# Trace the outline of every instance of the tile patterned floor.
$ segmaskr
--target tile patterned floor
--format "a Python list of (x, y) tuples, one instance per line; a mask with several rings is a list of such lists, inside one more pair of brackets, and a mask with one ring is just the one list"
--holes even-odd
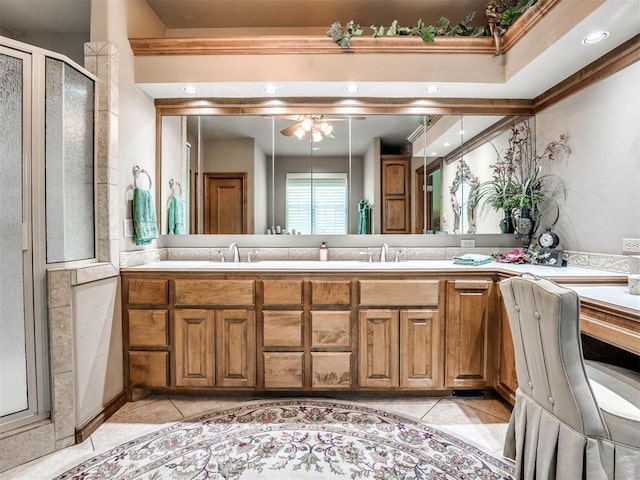
[[(49, 480), (72, 467), (119, 444), (167, 426), (173, 423), (199, 414), (240, 405), (248, 399), (221, 398), (153, 397), (141, 401), (128, 403), (81, 444), (70, 447), (0, 474), (0, 480)], [(500, 399), (444, 397), (430, 398), (376, 397), (372, 398), (357, 398), (353, 400), (369, 407), (388, 411), (420, 420), (444, 431), (452, 433), (485, 450), (497, 454), (501, 453), (511, 407)]]

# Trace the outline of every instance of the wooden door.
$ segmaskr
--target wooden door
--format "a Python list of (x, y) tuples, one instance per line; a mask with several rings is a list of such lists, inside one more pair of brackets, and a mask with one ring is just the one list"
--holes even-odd
[(399, 332), (398, 319), (398, 311), (386, 309), (368, 309), (359, 311), (359, 355), (358, 374), (360, 387), (373, 387), (390, 388), (398, 386), (398, 372), (399, 350), (398, 336)]
[(410, 157), (403, 155), (386, 155), (381, 157), (382, 199), (382, 233), (411, 233), (410, 211), (411, 207), (410, 176)]
[(175, 355), (176, 385), (189, 387), (214, 386), (214, 310), (196, 309), (176, 309), (174, 313), (175, 325)]
[(223, 387), (253, 387), (255, 383), (255, 366), (256, 360), (255, 346), (256, 342), (255, 329), (255, 312), (243, 309), (216, 310), (216, 358), (217, 374), (216, 385)]
[(204, 180), (204, 234), (236, 234), (247, 233), (247, 173), (205, 173)]
[(441, 386), (440, 362), (439, 357), (440, 329), (439, 312), (435, 310), (400, 310), (400, 386), (404, 388), (433, 389)]
[(447, 282), (446, 353), (446, 387), (459, 387), (482, 388), (491, 385), (490, 353), (489, 311), (492, 304), (492, 288), (493, 282), (489, 280), (458, 280)]

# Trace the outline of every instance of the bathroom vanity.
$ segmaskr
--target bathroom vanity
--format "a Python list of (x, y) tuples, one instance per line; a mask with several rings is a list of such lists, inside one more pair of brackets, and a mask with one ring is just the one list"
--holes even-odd
[[(503, 309), (497, 281), (526, 270), (582, 288), (601, 283), (624, 285), (626, 276), (585, 269), (492, 264), (479, 267), (457, 266), (448, 261), (412, 261), (397, 263), (273, 261), (252, 263), (221, 263), (201, 261), (166, 261), (122, 269), (125, 376), (128, 399), (138, 399), (150, 393), (200, 393), (204, 394), (349, 392), (447, 395), (454, 390), (494, 389), (511, 402), (517, 383), (508, 320)], [(640, 311), (598, 308), (599, 301), (583, 302), (588, 333), (621, 340), (624, 348), (640, 337)]]

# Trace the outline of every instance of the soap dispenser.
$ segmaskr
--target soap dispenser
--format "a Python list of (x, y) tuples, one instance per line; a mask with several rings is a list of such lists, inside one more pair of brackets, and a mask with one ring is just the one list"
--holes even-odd
[(321, 246), (319, 248), (319, 260), (322, 261), (328, 261), (329, 257), (328, 252), (329, 254), (329, 250), (327, 245), (326, 242), (322, 242)]

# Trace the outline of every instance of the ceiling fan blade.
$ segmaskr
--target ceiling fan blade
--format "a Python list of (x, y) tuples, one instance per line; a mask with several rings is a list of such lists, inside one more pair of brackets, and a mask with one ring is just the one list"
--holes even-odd
[(325, 138), (330, 138), (335, 139), (336, 137), (333, 133), (329, 133), (331, 134), (325, 135)]
[(281, 134), (288, 137), (292, 136), (298, 128), (299, 126), (299, 122), (297, 122), (286, 128), (280, 131)]

